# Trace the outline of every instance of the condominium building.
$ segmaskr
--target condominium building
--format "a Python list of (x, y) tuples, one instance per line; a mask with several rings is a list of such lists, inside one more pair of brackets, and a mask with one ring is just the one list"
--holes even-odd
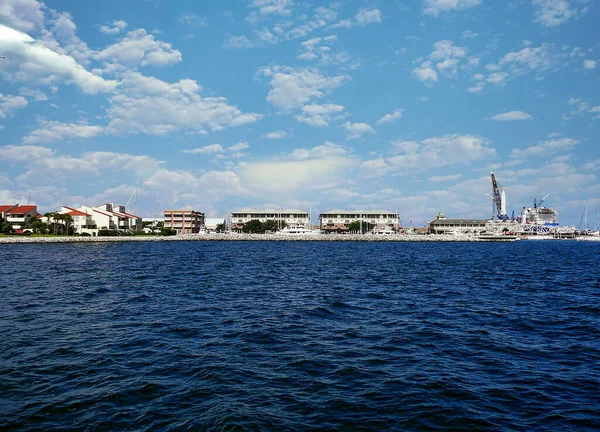
[(205, 221), (205, 214), (194, 210), (164, 210), (164, 228), (168, 228), (174, 230), (179, 234), (185, 234), (198, 233), (204, 229)]
[(96, 222), (94, 220), (91, 213), (66, 206), (62, 206), (58, 213), (61, 214), (68, 214), (72, 217), (73, 221), (72, 228), (73, 226), (73, 232), (77, 234), (87, 233), (90, 234), (94, 234), (97, 230)]
[(27, 205), (21, 206), (17, 204), (13, 206), (8, 206), (11, 208), (7, 208), (2, 212), (5, 216), (4, 218), (7, 222), (11, 224), (12, 228), (18, 232), (30, 224), (34, 220), (36, 219), (38, 215), (37, 206), (33, 205)]
[(342, 210), (336, 209), (321, 213), (319, 216), (320, 228), (323, 231), (346, 231), (351, 223), (356, 221), (364, 223), (367, 226), (371, 226), (376, 229), (383, 229), (388, 228), (397, 231), (399, 228), (399, 216), (397, 213), (383, 210)]
[(247, 222), (254, 220), (258, 220), (264, 223), (269, 220), (273, 220), (277, 222), (283, 222), (288, 226), (304, 226), (309, 227), (309, 212), (293, 209), (242, 209), (231, 213), (231, 226), (232, 230), (241, 230)]

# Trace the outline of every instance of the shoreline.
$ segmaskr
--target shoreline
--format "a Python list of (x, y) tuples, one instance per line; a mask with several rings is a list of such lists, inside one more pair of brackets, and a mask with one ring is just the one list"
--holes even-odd
[(310, 241), (377, 242), (483, 242), (487, 241), (474, 237), (469, 237), (442, 235), (437, 234), (423, 235), (408, 234), (390, 235), (331, 234), (321, 235), (293, 235), (295, 236), (276, 234), (184, 234), (186, 235), (166, 236), (95, 237), (26, 237), (14, 236), (0, 237), (0, 244), (28, 244), (51, 243), (82, 243), (137, 242), (194, 241)]

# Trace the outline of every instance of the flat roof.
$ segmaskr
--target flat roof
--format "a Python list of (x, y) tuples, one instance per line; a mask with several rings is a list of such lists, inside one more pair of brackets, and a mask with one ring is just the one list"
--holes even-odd
[(232, 214), (238, 214), (255, 213), (268, 214), (266, 213), (273, 214), (286, 214), (297, 213), (308, 214), (308, 212), (304, 210), (292, 209), (254, 209), (249, 208), (234, 211), (232, 211)]
[(321, 215), (336, 215), (340, 214), (357, 215), (379, 215), (384, 214), (396, 216), (398, 213), (385, 210), (349, 210), (336, 209), (332, 210), (329, 210), (325, 212), (321, 213)]

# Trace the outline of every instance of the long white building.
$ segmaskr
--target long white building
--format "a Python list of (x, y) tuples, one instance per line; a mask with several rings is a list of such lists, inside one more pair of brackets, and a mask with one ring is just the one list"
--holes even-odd
[(399, 228), (399, 217), (398, 213), (384, 210), (347, 210), (335, 209), (321, 213), (319, 217), (320, 227), (321, 231), (344, 231), (348, 230), (348, 225), (356, 221), (371, 225), (376, 229), (383, 229), (388, 228), (397, 231)]
[(295, 209), (242, 209), (231, 213), (231, 226), (232, 230), (241, 230), (246, 223), (252, 220), (258, 220), (264, 223), (269, 220), (280, 221), (284, 222), (288, 226), (304, 226), (308, 228), (310, 223), (309, 216), (309, 212)]

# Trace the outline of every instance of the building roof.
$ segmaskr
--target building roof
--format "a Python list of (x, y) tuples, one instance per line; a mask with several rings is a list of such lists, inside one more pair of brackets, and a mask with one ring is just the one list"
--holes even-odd
[(205, 226), (215, 226), (219, 224), (223, 224), (224, 222), (224, 218), (206, 218), (205, 221)]
[(3, 212), (15, 206), (18, 206), (18, 204), (12, 204), (10, 205), (0, 205), (0, 212)]
[(202, 212), (196, 210), (188, 209), (167, 209), (162, 211), (164, 212), (163, 213), (171, 212), (169, 213), (178, 212), (182, 212), (189, 213), (193, 212), (203, 214)]
[(95, 208), (91, 209), (95, 212), (99, 213), (103, 215), (111, 217), (115, 215), (111, 214), (110, 214), (105, 211), (102, 211)]
[(249, 214), (247, 213), (264, 214), (308, 214), (308, 212), (304, 210), (292, 209), (258, 209), (246, 208), (241, 210), (232, 211), (232, 214)]
[(74, 209), (71, 210), (71, 211), (66, 214), (68, 214), (72, 216), (90, 216), (90, 215), (81, 211)]
[(26, 205), (24, 206), (19, 206), (15, 208), (10, 210), (10, 213), (16, 213), (18, 214), (30, 212), (30, 211), (35, 210), (37, 214), (37, 206), (33, 205)]
[(321, 213), (321, 215), (336, 215), (340, 214), (355, 215), (368, 215), (366, 216), (375, 215), (379, 215), (383, 214), (396, 216), (398, 213), (385, 210), (350, 210), (334, 209)]
[(455, 219), (439, 218), (429, 222), (429, 225), (438, 225), (443, 224), (448, 225), (458, 225), (479, 224), (484, 224), (488, 221), (485, 219)]

